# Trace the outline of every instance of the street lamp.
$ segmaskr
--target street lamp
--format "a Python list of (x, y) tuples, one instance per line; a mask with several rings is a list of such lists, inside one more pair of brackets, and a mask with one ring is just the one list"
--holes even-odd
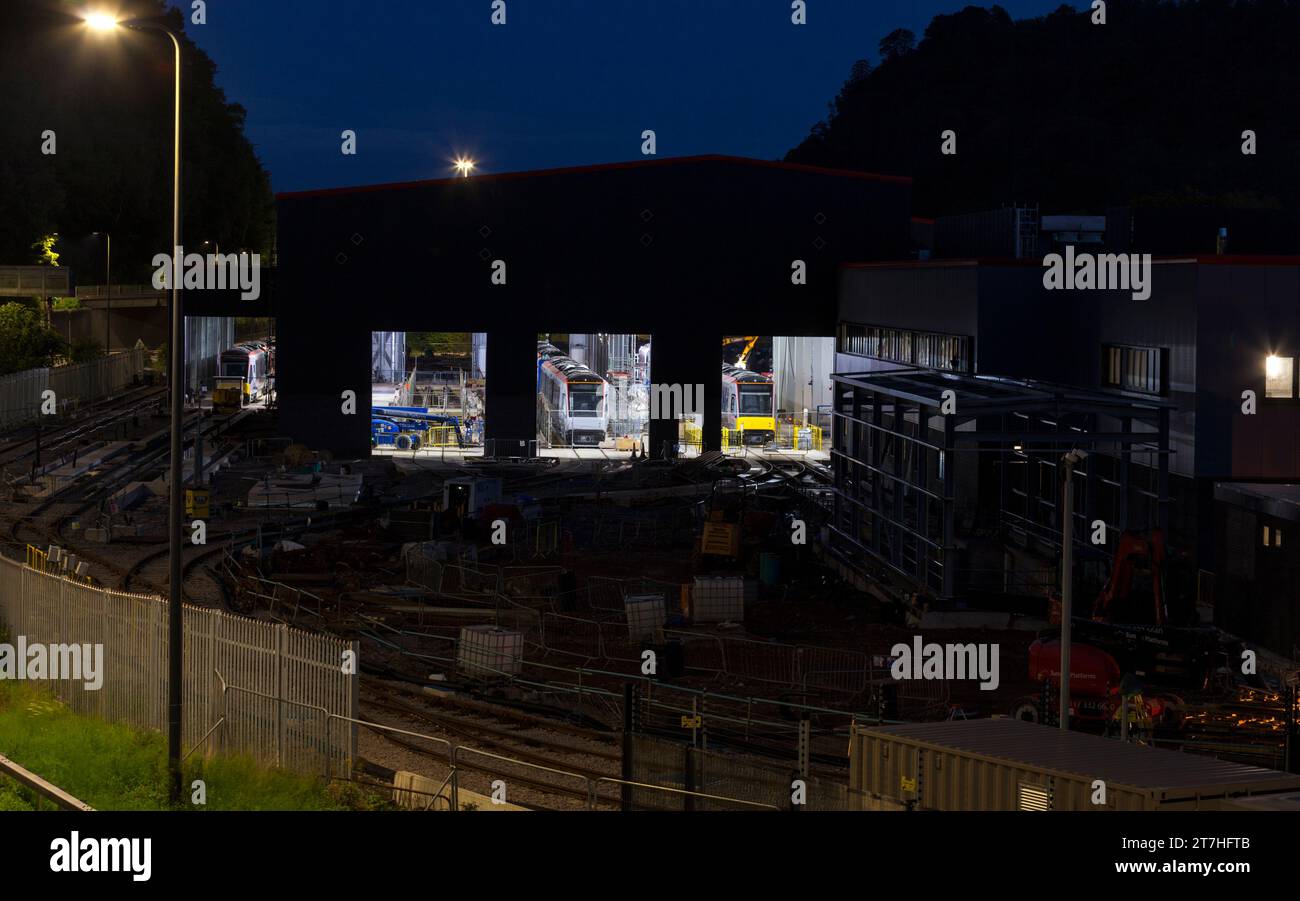
[(106, 301), (105, 352), (105, 356), (111, 355), (111, 240), (111, 234), (106, 232), (93, 232), (93, 236), (104, 235), (106, 242), (106, 277), (105, 281)]
[(94, 30), (106, 33), (119, 27), (160, 31), (169, 37), (174, 47), (173, 209), (172, 230), (173, 264), (171, 268), (170, 419), (171, 436), (169, 470), (170, 495), (169, 530), (168, 729), (168, 761), (171, 799), (176, 802), (181, 796), (182, 684), (183, 619), (181, 558), (183, 501), (182, 496), (182, 462), (184, 319), (180, 293), (181, 247), (180, 227), (181, 129), (181, 46), (177, 37), (170, 29), (153, 21), (139, 20), (118, 21), (114, 16), (102, 13), (91, 13), (85, 16), (85, 23)]
[(471, 171), (476, 168), (476, 164), (474, 160), (465, 157), (461, 157), (454, 160), (454, 165), (457, 171), (464, 177), (468, 177)]
[(1070, 674), (1073, 581), (1072, 577), (1073, 559), (1073, 520), (1074, 516), (1073, 479), (1074, 466), (1088, 456), (1086, 451), (1073, 449), (1062, 457), (1064, 472), (1062, 508), (1062, 587), (1060, 655), (1059, 720), (1061, 730), (1069, 730), (1070, 700), (1069, 678)]
[(98, 13), (91, 13), (85, 16), (85, 21), (88, 26), (95, 30), (102, 31), (110, 31), (116, 28), (120, 24), (114, 16), (108, 14)]

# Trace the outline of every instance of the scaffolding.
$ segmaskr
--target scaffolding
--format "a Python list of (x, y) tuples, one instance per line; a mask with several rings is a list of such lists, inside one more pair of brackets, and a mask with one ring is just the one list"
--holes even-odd
[[(1110, 555), (1126, 528), (1168, 528), (1170, 403), (1156, 398), (1142, 399), (1037, 382), (919, 370), (833, 375), (836, 388), (831, 455), (834, 483), (832, 545), (856, 566), (865, 555), (933, 596), (950, 600), (972, 587), (979, 568), (971, 564), (971, 536), (981, 533), (1050, 555), (1061, 543), (1062, 456), (1075, 447), (1091, 452), (1075, 473), (1072, 539), (1079, 547)], [(1098, 519), (1106, 524), (1104, 543), (1092, 544)], [(1138, 476), (1141, 469), (1149, 474), (1144, 485)], [(1151, 466), (1134, 465), (1143, 456)], [(996, 484), (996, 500), (987, 496)]]

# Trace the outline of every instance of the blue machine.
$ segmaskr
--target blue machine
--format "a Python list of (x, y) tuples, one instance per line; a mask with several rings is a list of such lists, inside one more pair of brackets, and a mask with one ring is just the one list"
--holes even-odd
[(371, 447), (395, 447), (400, 450), (418, 450), (424, 440), (424, 435), (430, 427), (438, 425), (450, 425), (454, 427), (458, 446), (464, 447), (464, 439), (457, 417), (433, 413), (423, 408), (407, 407), (372, 407)]

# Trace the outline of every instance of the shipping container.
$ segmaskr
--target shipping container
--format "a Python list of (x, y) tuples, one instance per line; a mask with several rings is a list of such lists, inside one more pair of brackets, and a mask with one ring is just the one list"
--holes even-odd
[(850, 792), (857, 810), (1125, 810), (1224, 810), (1233, 799), (1282, 793), (1300, 788), (1300, 776), (1188, 753), (1157, 749), (1079, 732), (1067, 732), (1009, 717), (853, 728), (850, 749)]

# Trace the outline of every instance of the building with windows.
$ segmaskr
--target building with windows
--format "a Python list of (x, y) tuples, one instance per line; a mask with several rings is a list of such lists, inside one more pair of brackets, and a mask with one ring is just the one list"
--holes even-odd
[[(1042, 260), (944, 260), (858, 264), (842, 266), (836, 362), (838, 376), (919, 370), (953, 375), (956, 405), (961, 414), (964, 378), (996, 377), (1024, 384), (1026, 392), (1037, 382), (1078, 389), (1077, 399), (1058, 387), (1050, 388), (1065, 399), (1061, 419), (1104, 402), (1117, 405), (1114, 414), (1102, 411), (1093, 429), (1130, 438), (1101, 454), (1080, 491), (1123, 495), (1108, 502), (1116, 520), (1103, 516), (1114, 529), (1148, 529), (1167, 521), (1169, 543), (1191, 566), (1215, 578), (1199, 580), (1201, 599), (1217, 584), (1219, 615), (1246, 621), (1243, 631), (1300, 637), (1300, 602), (1293, 587), (1300, 542), (1284, 543), (1298, 509), (1293, 496), (1300, 471), (1300, 257), (1198, 256), (1153, 260), (1150, 277), (1151, 295), (1141, 301), (1125, 290), (1050, 290), (1044, 286)], [(987, 460), (957, 492), (972, 503), (972, 524), (991, 509), (1005, 518), (1010, 470)], [(1038, 473), (1020, 482), (1037, 485), (1054, 464), (1045, 458), (1028, 467)], [(1168, 436), (1161, 436), (1159, 420), (1140, 411), (1166, 409)], [(998, 435), (1030, 430), (1030, 418), (1023, 416)], [(1266, 565), (1277, 570), (1266, 589), (1255, 578)], [(862, 463), (837, 439), (835, 454)], [(1228, 572), (1234, 573), (1231, 597), (1222, 592)], [(1163, 461), (1169, 479), (1164, 491), (1159, 487)], [(1291, 639), (1280, 639), (1278, 649), (1290, 653)], [(841, 485), (837, 503), (851, 504)], [(1288, 597), (1276, 596), (1287, 583), (1293, 586)], [(849, 429), (850, 421), (837, 417), (837, 428)], [(1258, 591), (1272, 592), (1267, 601), (1254, 598)], [(1051, 448), (1057, 458), (1068, 446)], [(969, 427), (986, 433), (984, 422)]]

